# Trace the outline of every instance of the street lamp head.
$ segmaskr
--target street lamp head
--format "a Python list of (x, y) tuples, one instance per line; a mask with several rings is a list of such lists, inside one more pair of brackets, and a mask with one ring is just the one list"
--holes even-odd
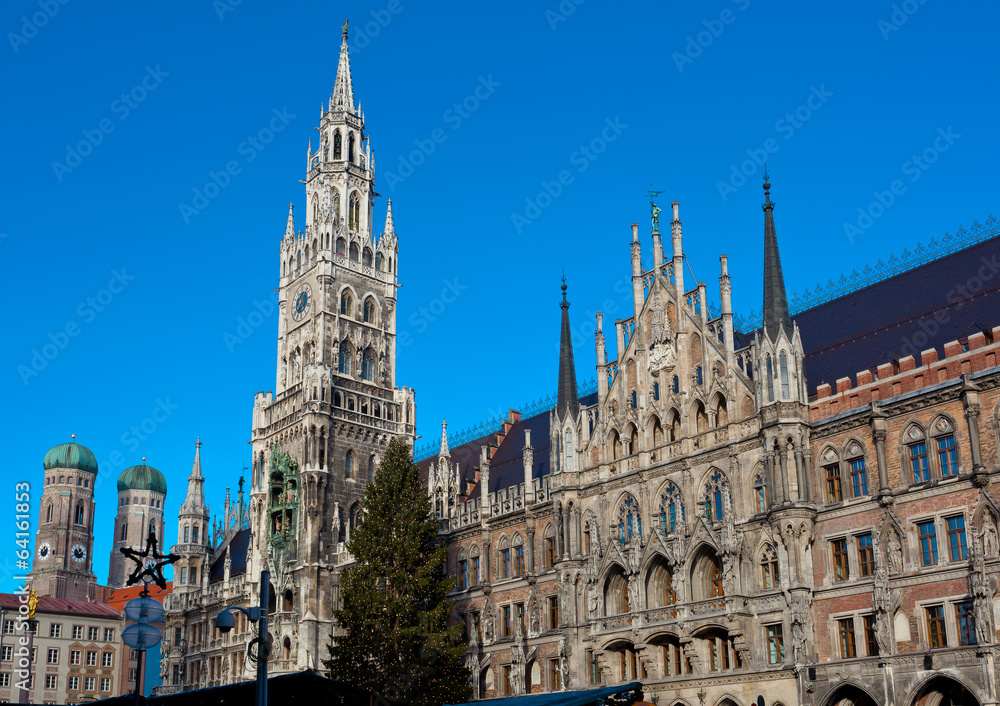
[(215, 623), (216, 628), (225, 634), (231, 631), (235, 625), (235, 619), (232, 613), (228, 609), (222, 611), (216, 616)]

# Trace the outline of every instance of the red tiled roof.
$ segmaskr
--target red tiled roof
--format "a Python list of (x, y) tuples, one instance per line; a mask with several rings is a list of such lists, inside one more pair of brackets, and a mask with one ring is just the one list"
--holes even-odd
[[(106, 600), (107, 604), (119, 610), (123, 610), (126, 603), (131, 600), (138, 597), (143, 590), (143, 586), (138, 585), (122, 588), (112, 589), (110, 597)], [(160, 589), (156, 584), (150, 584), (149, 596), (162, 601), (162, 598), (172, 592), (172, 582), (167, 582), (167, 589)]]
[[(103, 602), (96, 602), (59, 599), (46, 596), (39, 596), (36, 613), (44, 613), (78, 615), (106, 618), (122, 618), (121, 611)], [(20, 594), (0, 593), (0, 607), (8, 610), (17, 611), (21, 604), (21, 598)]]

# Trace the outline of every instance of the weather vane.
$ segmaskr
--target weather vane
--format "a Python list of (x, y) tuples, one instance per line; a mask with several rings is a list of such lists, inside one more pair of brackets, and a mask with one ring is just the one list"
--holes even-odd
[(121, 547), (119, 551), (136, 563), (136, 567), (130, 575), (126, 583), (131, 586), (148, 576), (149, 582), (153, 582), (162, 589), (166, 590), (166, 581), (162, 572), (163, 567), (177, 561), (181, 556), (173, 554), (164, 555), (159, 552), (157, 539), (154, 531), (150, 529), (145, 548), (141, 553), (128, 547)]
[(659, 214), (662, 210), (654, 202), (654, 198), (664, 192), (662, 191), (653, 190), (651, 182), (649, 191), (645, 195), (650, 198), (652, 232), (657, 233), (659, 232)]

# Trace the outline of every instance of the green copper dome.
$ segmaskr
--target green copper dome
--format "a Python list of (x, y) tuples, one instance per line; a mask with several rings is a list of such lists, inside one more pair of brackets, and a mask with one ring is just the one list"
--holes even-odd
[(98, 474), (98, 464), (95, 456), (89, 449), (74, 442), (53, 446), (45, 455), (43, 461), (44, 470), (61, 469), (76, 469), (94, 474)]
[(126, 468), (120, 475), (117, 482), (118, 491), (133, 490), (147, 490), (165, 495), (167, 491), (166, 479), (160, 471), (144, 464)]

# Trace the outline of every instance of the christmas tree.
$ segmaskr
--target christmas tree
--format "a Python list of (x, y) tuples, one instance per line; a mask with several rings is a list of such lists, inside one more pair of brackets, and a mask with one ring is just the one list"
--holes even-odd
[(374, 480), (368, 485), (363, 501), (360, 523), (351, 534), (347, 547), (356, 562), (341, 578), (341, 608), (334, 613), (343, 631), (328, 647), (330, 659), (325, 662), (333, 679), (361, 687), (397, 703), (421, 706), (462, 703), (470, 698), (469, 673), (463, 662), (464, 646), (459, 640), (460, 627), (446, 625), (453, 606), (447, 597), (453, 582), (445, 573), (447, 549), (437, 540), (437, 523), (431, 513), (431, 505), (405, 441), (392, 440)]

